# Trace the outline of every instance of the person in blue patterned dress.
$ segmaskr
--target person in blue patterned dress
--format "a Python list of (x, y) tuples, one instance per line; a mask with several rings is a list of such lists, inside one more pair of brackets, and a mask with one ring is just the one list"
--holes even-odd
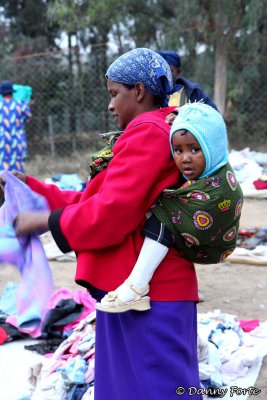
[(27, 145), (24, 129), (24, 124), (31, 119), (31, 110), (25, 101), (18, 101), (13, 98), (13, 94), (15, 90), (12, 83), (8, 81), (2, 81), (0, 88), (0, 95), (2, 95), (2, 99), (0, 99), (0, 169), (11, 170), (15, 169), (24, 173), (24, 167)]

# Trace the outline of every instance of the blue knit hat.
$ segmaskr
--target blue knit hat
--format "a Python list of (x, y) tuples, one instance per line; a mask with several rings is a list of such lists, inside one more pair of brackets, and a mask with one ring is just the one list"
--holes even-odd
[(173, 122), (170, 133), (170, 143), (173, 156), (174, 152), (172, 144), (172, 137), (175, 132), (182, 129), (190, 131), (198, 141), (204, 154), (206, 162), (205, 169), (199, 178), (205, 177), (215, 172), (228, 162), (228, 145), (226, 125), (221, 114), (212, 107), (206, 104), (199, 102), (188, 103), (178, 109), (178, 115)]

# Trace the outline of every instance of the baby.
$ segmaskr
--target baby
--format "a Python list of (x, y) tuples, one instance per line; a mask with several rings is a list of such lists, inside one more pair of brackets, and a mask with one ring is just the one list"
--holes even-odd
[(164, 190), (150, 210), (148, 219), (142, 232), (145, 238), (139, 257), (128, 279), (114, 291), (108, 293), (95, 307), (99, 310), (114, 313), (132, 310), (144, 311), (150, 309), (149, 286), (149, 281), (172, 245), (192, 262), (203, 264), (214, 264), (224, 260), (235, 250), (243, 199), (243, 194), (228, 160), (228, 145), (226, 125), (221, 114), (209, 105), (202, 103), (188, 103), (180, 108), (178, 115), (173, 122), (170, 133), (170, 147), (175, 162), (185, 181), (182, 185), (178, 183), (177, 187)]

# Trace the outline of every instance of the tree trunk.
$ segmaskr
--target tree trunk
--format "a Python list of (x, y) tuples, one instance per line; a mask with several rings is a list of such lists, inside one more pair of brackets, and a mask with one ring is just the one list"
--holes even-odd
[(76, 127), (75, 120), (76, 114), (75, 112), (76, 104), (73, 100), (74, 94), (73, 70), (73, 64), (72, 43), (71, 38), (73, 33), (69, 32), (68, 35), (68, 53), (69, 75), (69, 103), (68, 101), (69, 109), (69, 113), (70, 131), (72, 146), (72, 151), (75, 152), (76, 150)]
[(83, 82), (83, 73), (82, 66), (80, 58), (80, 44), (79, 46), (77, 31), (75, 34), (76, 45), (75, 46), (75, 59), (77, 67), (77, 74), (78, 72), (76, 87), (76, 110), (79, 123), (77, 128), (76, 126), (76, 130), (78, 130), (78, 135), (80, 132), (84, 132), (84, 128), (85, 124), (84, 122), (85, 110), (84, 93)]
[(227, 41), (222, 38), (218, 38), (216, 43), (215, 54), (215, 71), (214, 94), (214, 99), (219, 111), (224, 115), (225, 109), (226, 94), (227, 86)]

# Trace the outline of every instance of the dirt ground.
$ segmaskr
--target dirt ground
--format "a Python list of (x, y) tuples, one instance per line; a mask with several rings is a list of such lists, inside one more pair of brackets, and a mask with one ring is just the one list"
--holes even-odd
[[(257, 266), (242, 264), (226, 263), (208, 266), (202, 265), (196, 265), (199, 285), (199, 291), (204, 295), (204, 302), (199, 303), (198, 308), (198, 312), (207, 312), (215, 309), (219, 309), (223, 312), (232, 314), (236, 316), (240, 319), (257, 319), (262, 322), (267, 321), (267, 266)], [(245, 199), (244, 205), (241, 218), (241, 228), (250, 228), (267, 226), (267, 214), (266, 210), (267, 204), (267, 200)], [(262, 391), (258, 396), (250, 396), (249, 400), (267, 400), (267, 355), (263, 361), (262, 367), (255, 386)]]
[[(241, 319), (258, 319), (262, 322), (267, 321), (267, 266), (260, 266), (233, 264), (227, 263), (209, 266), (198, 265), (196, 266), (199, 282), (199, 289), (205, 300), (198, 305), (198, 312), (204, 312), (211, 311), (215, 309), (219, 309), (223, 312), (234, 314)], [(267, 226), (267, 200), (245, 199), (241, 220), (241, 228), (249, 228)], [(53, 271), (55, 284), (55, 288), (66, 287), (73, 289), (79, 288), (73, 281), (75, 270), (75, 262), (51, 262), (50, 264)], [(258, 379), (255, 386), (262, 390), (255, 400), (267, 400), (267, 357), (265, 357)], [(18, 275), (15, 269), (10, 266), (1, 266), (0, 285), (0, 293), (7, 282), (12, 281), (19, 281)], [(249, 400), (255, 399), (255, 396), (250, 396)]]

